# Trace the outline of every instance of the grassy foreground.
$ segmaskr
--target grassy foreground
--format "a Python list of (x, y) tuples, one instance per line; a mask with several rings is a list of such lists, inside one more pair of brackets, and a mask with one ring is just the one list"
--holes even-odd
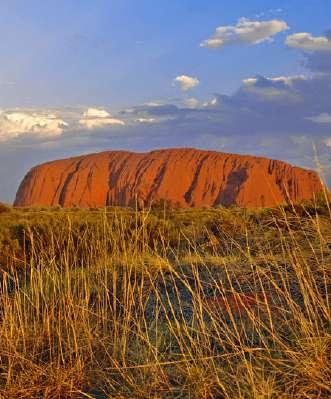
[(17, 209), (0, 206), (0, 398), (54, 399), (77, 398), (190, 398), (194, 399), (279, 398), (331, 398), (331, 318), (330, 305), (331, 259), (331, 209), (326, 203), (283, 208), (253, 210), (227, 209), (175, 210), (165, 209), (137, 211), (115, 208), (97, 210)]

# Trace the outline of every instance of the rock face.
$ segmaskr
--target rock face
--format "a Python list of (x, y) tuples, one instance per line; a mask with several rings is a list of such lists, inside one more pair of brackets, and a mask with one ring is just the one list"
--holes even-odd
[(315, 172), (292, 166), (284, 162), (258, 157), (246, 156), (192, 149), (167, 149), (153, 151), (146, 153), (137, 153), (121, 151), (113, 151), (87, 155), (45, 163), (30, 170), (20, 185), (16, 196), (15, 205), (20, 206), (42, 205), (47, 206), (61, 205), (65, 207), (101, 207), (106, 205), (145, 206), (164, 200), (183, 207), (222, 206), (236, 205), (242, 207), (274, 206), (289, 201), (297, 202), (306, 199), (311, 199), (315, 193), (322, 191), (322, 186), (319, 177)]

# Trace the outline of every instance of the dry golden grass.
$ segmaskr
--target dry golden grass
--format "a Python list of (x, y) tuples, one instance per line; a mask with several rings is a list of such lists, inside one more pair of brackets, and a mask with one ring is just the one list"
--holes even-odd
[[(318, 207), (248, 211), (238, 210), (168, 210), (135, 212), (117, 209), (88, 211), (78, 210), (9, 210), (0, 215), (0, 264), (1, 268), (0, 301), (0, 397), (6, 399), (120, 398), (260, 399), (283, 398), (331, 398), (331, 316), (330, 312), (331, 242), (330, 209), (325, 205)], [(220, 305), (209, 306), (214, 301)]]

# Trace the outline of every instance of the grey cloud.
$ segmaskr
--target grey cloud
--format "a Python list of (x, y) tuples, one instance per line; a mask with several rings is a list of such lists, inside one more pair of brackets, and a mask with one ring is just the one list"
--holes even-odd
[(330, 74), (331, 72), (331, 52), (326, 53), (316, 52), (317, 53), (306, 54), (305, 57), (304, 65), (313, 72), (320, 73)]
[(129, 114), (140, 115), (160, 116), (179, 115), (180, 113), (179, 108), (175, 105), (171, 104), (163, 104), (159, 105), (146, 105), (138, 106), (122, 112), (123, 115), (131, 115)]

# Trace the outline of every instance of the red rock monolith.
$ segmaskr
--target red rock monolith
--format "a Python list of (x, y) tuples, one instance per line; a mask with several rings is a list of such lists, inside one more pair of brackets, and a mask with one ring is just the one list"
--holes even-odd
[(183, 207), (223, 206), (256, 207), (273, 206), (288, 202), (296, 202), (313, 198), (314, 194), (322, 191), (322, 184), (316, 172), (293, 166), (284, 162), (260, 157), (248, 156), (185, 148), (159, 150), (143, 153), (120, 151), (111, 151), (87, 155), (44, 163), (31, 169), (27, 174), (18, 189), (15, 202), (15, 206), (30, 206), (34, 205), (49, 206), (60, 205), (66, 207), (100, 207), (113, 205), (128, 206), (147, 206), (163, 201)]

